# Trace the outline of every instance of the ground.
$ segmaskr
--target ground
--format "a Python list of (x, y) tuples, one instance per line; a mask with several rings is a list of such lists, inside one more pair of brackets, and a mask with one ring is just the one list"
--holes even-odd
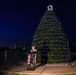
[(0, 66), (0, 68), (1, 71), (3, 71), (7, 72), (11, 74), (15, 73), (20, 74), (24, 74), (37, 75), (55, 75), (68, 74), (76, 74), (76, 66), (75, 62), (72, 62), (72, 65), (71, 65), (67, 63), (55, 64), (57, 63), (51, 64), (47, 64), (43, 66), (39, 66), (39, 63), (36, 64), (37, 68), (33, 71), (29, 70), (26, 69), (26, 64), (18, 65), (11, 65), (11, 67), (9, 67), (7, 66), (6, 68), (4, 67), (1, 68)]

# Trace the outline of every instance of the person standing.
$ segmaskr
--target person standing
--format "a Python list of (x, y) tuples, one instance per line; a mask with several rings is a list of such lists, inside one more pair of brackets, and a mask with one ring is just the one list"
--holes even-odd
[(35, 55), (35, 59), (34, 60), (36, 65), (36, 62), (37, 50), (36, 51), (35, 46), (32, 46), (31, 53)]
[(37, 51), (35, 48), (35, 46), (32, 46), (32, 47), (29, 53), (28, 52), (28, 57), (27, 64), (28, 62), (27, 69), (30, 70), (35, 70), (36, 59)]
[(49, 49), (46, 42), (43, 42), (43, 46), (41, 48), (41, 65), (43, 65), (47, 64), (48, 54)]

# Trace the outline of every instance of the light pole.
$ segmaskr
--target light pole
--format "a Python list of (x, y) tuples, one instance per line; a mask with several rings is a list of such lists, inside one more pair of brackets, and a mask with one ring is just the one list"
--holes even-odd
[(5, 64), (5, 70), (7, 69), (7, 65), (6, 67), (7, 63), (6, 65), (7, 59), (7, 51), (5, 47), (5, 60), (4, 58)]

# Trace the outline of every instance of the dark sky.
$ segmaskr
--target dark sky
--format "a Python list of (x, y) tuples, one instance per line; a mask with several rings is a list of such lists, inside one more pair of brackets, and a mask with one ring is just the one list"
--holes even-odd
[(17, 43), (23, 46), (27, 46), (31, 44), (32, 39), (37, 26), (38, 26), (38, 25), (40, 21), (40, 20), (44, 14), (47, 9), (47, 6), (51, 4), (54, 6), (54, 11), (59, 19), (59, 20), (62, 24), (63, 29), (66, 34), (67, 38), (69, 39), (71, 44), (74, 46), (76, 46), (76, 32), (75, 34), (76, 30), (76, 0), (5, 0), (7, 1), (1, 0), (0, 3), (0, 46), (9, 46), (14, 44), (12, 43)]

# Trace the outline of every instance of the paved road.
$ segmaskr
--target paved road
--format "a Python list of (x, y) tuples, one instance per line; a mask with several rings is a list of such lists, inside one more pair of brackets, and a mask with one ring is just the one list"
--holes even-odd
[(22, 65), (20, 66), (14, 65), (10, 67), (7, 67), (9, 68), (5, 70), (9, 72), (9, 73), (13, 73), (26, 74), (30, 74), (30, 75), (34, 74), (47, 75), (51, 75), (64, 74), (68, 74), (75, 73), (76, 75), (76, 65), (72, 67), (70, 66), (63, 66), (49, 65), (48, 64), (46, 65), (37, 67), (34, 71), (26, 70), (26, 65)]

